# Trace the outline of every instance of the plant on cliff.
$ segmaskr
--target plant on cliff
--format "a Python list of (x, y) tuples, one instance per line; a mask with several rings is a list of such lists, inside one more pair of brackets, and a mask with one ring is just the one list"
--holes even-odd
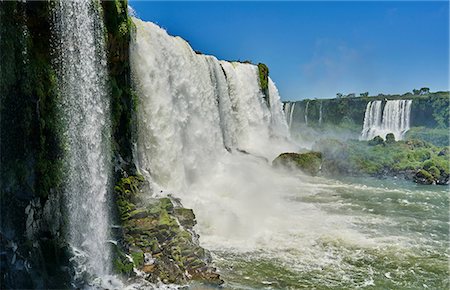
[(269, 71), (268, 67), (264, 64), (262, 63), (258, 63), (257, 68), (258, 66), (259, 81), (261, 89), (264, 94), (264, 98), (269, 108), (270, 107), (270, 103), (268, 87), (269, 83)]

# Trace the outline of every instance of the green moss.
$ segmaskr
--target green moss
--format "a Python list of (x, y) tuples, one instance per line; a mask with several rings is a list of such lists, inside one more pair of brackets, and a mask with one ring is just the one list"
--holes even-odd
[[(134, 265), (131, 261), (119, 259), (120, 258), (116, 258), (114, 261), (114, 269), (117, 273), (125, 275), (129, 275), (132, 273), (134, 266)], [(126, 260), (126, 257), (125, 258)]]
[(433, 183), (435, 180), (435, 178), (427, 171), (423, 169), (420, 169), (417, 173), (415, 177), (416, 182), (426, 184), (433, 184)]
[(441, 177), (440, 174), (440, 170), (435, 166), (431, 166), (427, 171), (432, 175), (434, 179), (439, 179)]
[(265, 97), (264, 98), (269, 108), (270, 106), (270, 101), (268, 88), (269, 82), (269, 71), (268, 67), (264, 64), (262, 63), (258, 63), (257, 68), (258, 66), (259, 81), (261, 89)]
[(293, 167), (297, 168), (306, 173), (310, 175), (317, 175), (320, 170), (322, 161), (322, 154), (319, 152), (310, 152), (306, 153), (281, 153), (273, 162), (274, 167), (282, 166)]
[(132, 148), (136, 129), (134, 120), (136, 111), (136, 99), (133, 95), (131, 84), (131, 74), (129, 58), (129, 45), (132, 34), (135, 28), (127, 9), (128, 4), (126, 0), (116, 0), (112, 1), (101, 1), (104, 13), (104, 21), (107, 34), (108, 65), (109, 71), (109, 82), (111, 90), (112, 102), (112, 114), (113, 142), (112, 146), (115, 156), (120, 156), (121, 159), (125, 161), (122, 165), (123, 170), (132, 174), (135, 172), (132, 153)]
[(144, 257), (143, 252), (132, 252), (131, 255), (133, 262), (136, 267), (139, 267), (143, 266), (144, 262)]
[(388, 133), (386, 136), (386, 144), (390, 144), (395, 143), (396, 139), (395, 141), (395, 137), (393, 133)]
[(368, 140), (368, 145), (373, 146), (380, 145), (384, 145), (385, 142), (384, 142), (383, 138), (379, 136), (375, 136), (374, 138), (369, 141)]

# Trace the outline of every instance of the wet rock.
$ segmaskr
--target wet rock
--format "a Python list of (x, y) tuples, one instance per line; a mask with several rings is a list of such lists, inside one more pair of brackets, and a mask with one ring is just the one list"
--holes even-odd
[(180, 208), (176, 208), (174, 212), (175, 216), (178, 220), (182, 226), (188, 229), (192, 229), (195, 225), (196, 223), (195, 216), (192, 209)]
[[(380, 145), (384, 145), (385, 143), (382, 137), (378, 136), (375, 136), (374, 138), (368, 141), (368, 145), (373, 146)], [(395, 141), (395, 136), (394, 139)]]
[(146, 280), (153, 282), (158, 282), (182, 284), (192, 280), (198, 280), (210, 284), (219, 285), (223, 283), (215, 268), (210, 266), (211, 260), (209, 253), (199, 246), (197, 234), (192, 230), (196, 223), (194, 214), (192, 210), (183, 208), (179, 200), (172, 201), (169, 197), (146, 200), (145, 204), (140, 198), (144, 181), (142, 177), (131, 176), (121, 179), (115, 188), (116, 198), (122, 222), (124, 246), (116, 251), (115, 265), (116, 271), (129, 277), (133, 275), (133, 268), (146, 273)]
[(396, 139), (395, 141), (395, 135), (393, 133), (389, 133), (386, 135), (386, 139), (385, 143), (388, 144), (390, 144), (395, 143)]
[(322, 154), (319, 152), (308, 152), (306, 153), (283, 153), (278, 156), (271, 164), (275, 167), (282, 167), (295, 168), (300, 170), (307, 174), (314, 176), (318, 174), (321, 169), (322, 159)]
[(416, 174), (414, 177), (414, 180), (416, 183), (428, 185), (432, 184), (436, 184), (436, 181), (434, 177), (427, 171), (423, 169), (420, 169)]

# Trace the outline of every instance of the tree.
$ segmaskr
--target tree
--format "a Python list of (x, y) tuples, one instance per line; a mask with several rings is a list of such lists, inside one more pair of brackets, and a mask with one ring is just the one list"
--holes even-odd
[(419, 95), (420, 94), (420, 90), (414, 89), (413, 90), (413, 95)]
[(360, 97), (368, 97), (369, 96), (369, 92), (363, 92), (365, 93), (360, 93)]
[(426, 87), (422, 87), (424, 88), (421, 88), (419, 94), (422, 95), (429, 94), (430, 90), (430, 89)]
[(337, 93), (336, 95), (336, 99), (337, 98), (339, 99), (343, 97), (343, 94), (341, 93)]

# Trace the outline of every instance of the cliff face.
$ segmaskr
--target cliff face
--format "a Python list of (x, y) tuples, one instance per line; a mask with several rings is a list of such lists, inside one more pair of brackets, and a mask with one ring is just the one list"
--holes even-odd
[[(55, 37), (52, 24), (56, 3), (48, 1), (28, 1), (24, 2), (6, 1), (0, 3), (0, 54), (1, 58), (0, 91), (0, 126), (1, 132), (0, 153), (0, 203), (0, 257), (1, 267), (0, 288), (69, 288), (71, 279), (70, 252), (65, 237), (68, 230), (64, 203), (62, 172), (62, 158), (64, 151), (61, 128), (62, 119), (57, 109), (61, 97), (58, 90), (57, 65), (54, 54)], [(113, 115), (114, 153), (117, 171), (133, 171), (131, 148), (131, 118), (135, 106), (131, 92), (128, 48), (132, 26), (127, 14), (127, 1), (105, 1), (96, 9), (103, 9), (104, 20), (107, 31), (107, 38), (110, 92), (112, 97)]]
[(58, 132), (58, 120), (56, 110), (56, 100), (58, 96), (56, 88), (56, 75), (51, 63), (51, 14), (52, 4), (48, 2), (20, 2), (9, 1), (0, 3), (1, 37), (0, 45), (1, 61), (1, 108), (0, 116), (1, 142), (1, 173), (0, 177), (1, 199), (1, 224), (0, 235), (2, 275), (0, 279), (2, 288), (48, 288), (66, 286), (68, 273), (61, 268), (64, 264), (66, 247), (60, 238), (62, 234), (61, 201), (61, 186), (60, 171), (62, 150)]
[[(438, 92), (420, 96), (410, 94), (404, 95), (376, 97), (343, 98), (339, 99), (320, 99), (296, 101), (294, 110), (293, 117), (293, 123), (305, 123), (307, 118), (308, 126), (317, 127), (328, 124), (338, 125), (346, 123), (352, 123), (361, 129), (363, 124), (365, 111), (368, 102), (377, 100), (412, 99), (411, 114), (411, 127), (444, 128), (448, 128), (449, 124), (449, 116), (448, 112), (449, 104), (449, 92)], [(322, 109), (322, 115), (321, 122), (319, 122), (321, 107)]]
[[(63, 158), (66, 152), (60, 104), (64, 101), (59, 91), (58, 64), (55, 49), (54, 15), (57, 4), (51, 1), (2, 1), (0, 5), (0, 169), (0, 288), (40, 289), (71, 288), (74, 275), (74, 268), (70, 259), (73, 255), (66, 239), (68, 231), (68, 209), (64, 195)], [(148, 235), (139, 238), (142, 245), (134, 241), (128, 224), (129, 220), (140, 221), (142, 217), (124, 218), (123, 197), (110, 187), (113, 223), (124, 226), (112, 232), (112, 238), (118, 242), (112, 263), (116, 266), (125, 261), (127, 270), (115, 267), (116, 273), (128, 276), (136, 275), (131, 268), (146, 266), (147, 280), (185, 283), (189, 278), (221, 284), (220, 276), (208, 265), (210, 261), (208, 253), (198, 245), (196, 234), (191, 230), (195, 220), (193, 212), (179, 206), (172, 210), (161, 210), (159, 204), (170, 201), (163, 199), (146, 208), (147, 220), (151, 216), (162, 225), (154, 232), (154, 223), (143, 224), (140, 229)], [(103, 16), (108, 62), (108, 92), (111, 99), (112, 155), (108, 157), (114, 165), (109, 177), (119, 186), (137, 174), (132, 152), (135, 135), (137, 98), (132, 89), (129, 56), (129, 44), (134, 31), (134, 25), (129, 16), (127, 0), (92, 2), (93, 9), (98, 9)], [(145, 255), (153, 255), (151, 267), (141, 261)], [(154, 251), (146, 244), (156, 240), (162, 244)], [(184, 212), (188, 213), (190, 228), (183, 228)], [(131, 265), (125, 255), (134, 253), (135, 260)], [(146, 207), (140, 200), (133, 200), (135, 207)], [(184, 249), (182, 253), (174, 252), (173, 247)], [(168, 224), (160, 217), (170, 215)], [(172, 234), (161, 237), (161, 231)]]

